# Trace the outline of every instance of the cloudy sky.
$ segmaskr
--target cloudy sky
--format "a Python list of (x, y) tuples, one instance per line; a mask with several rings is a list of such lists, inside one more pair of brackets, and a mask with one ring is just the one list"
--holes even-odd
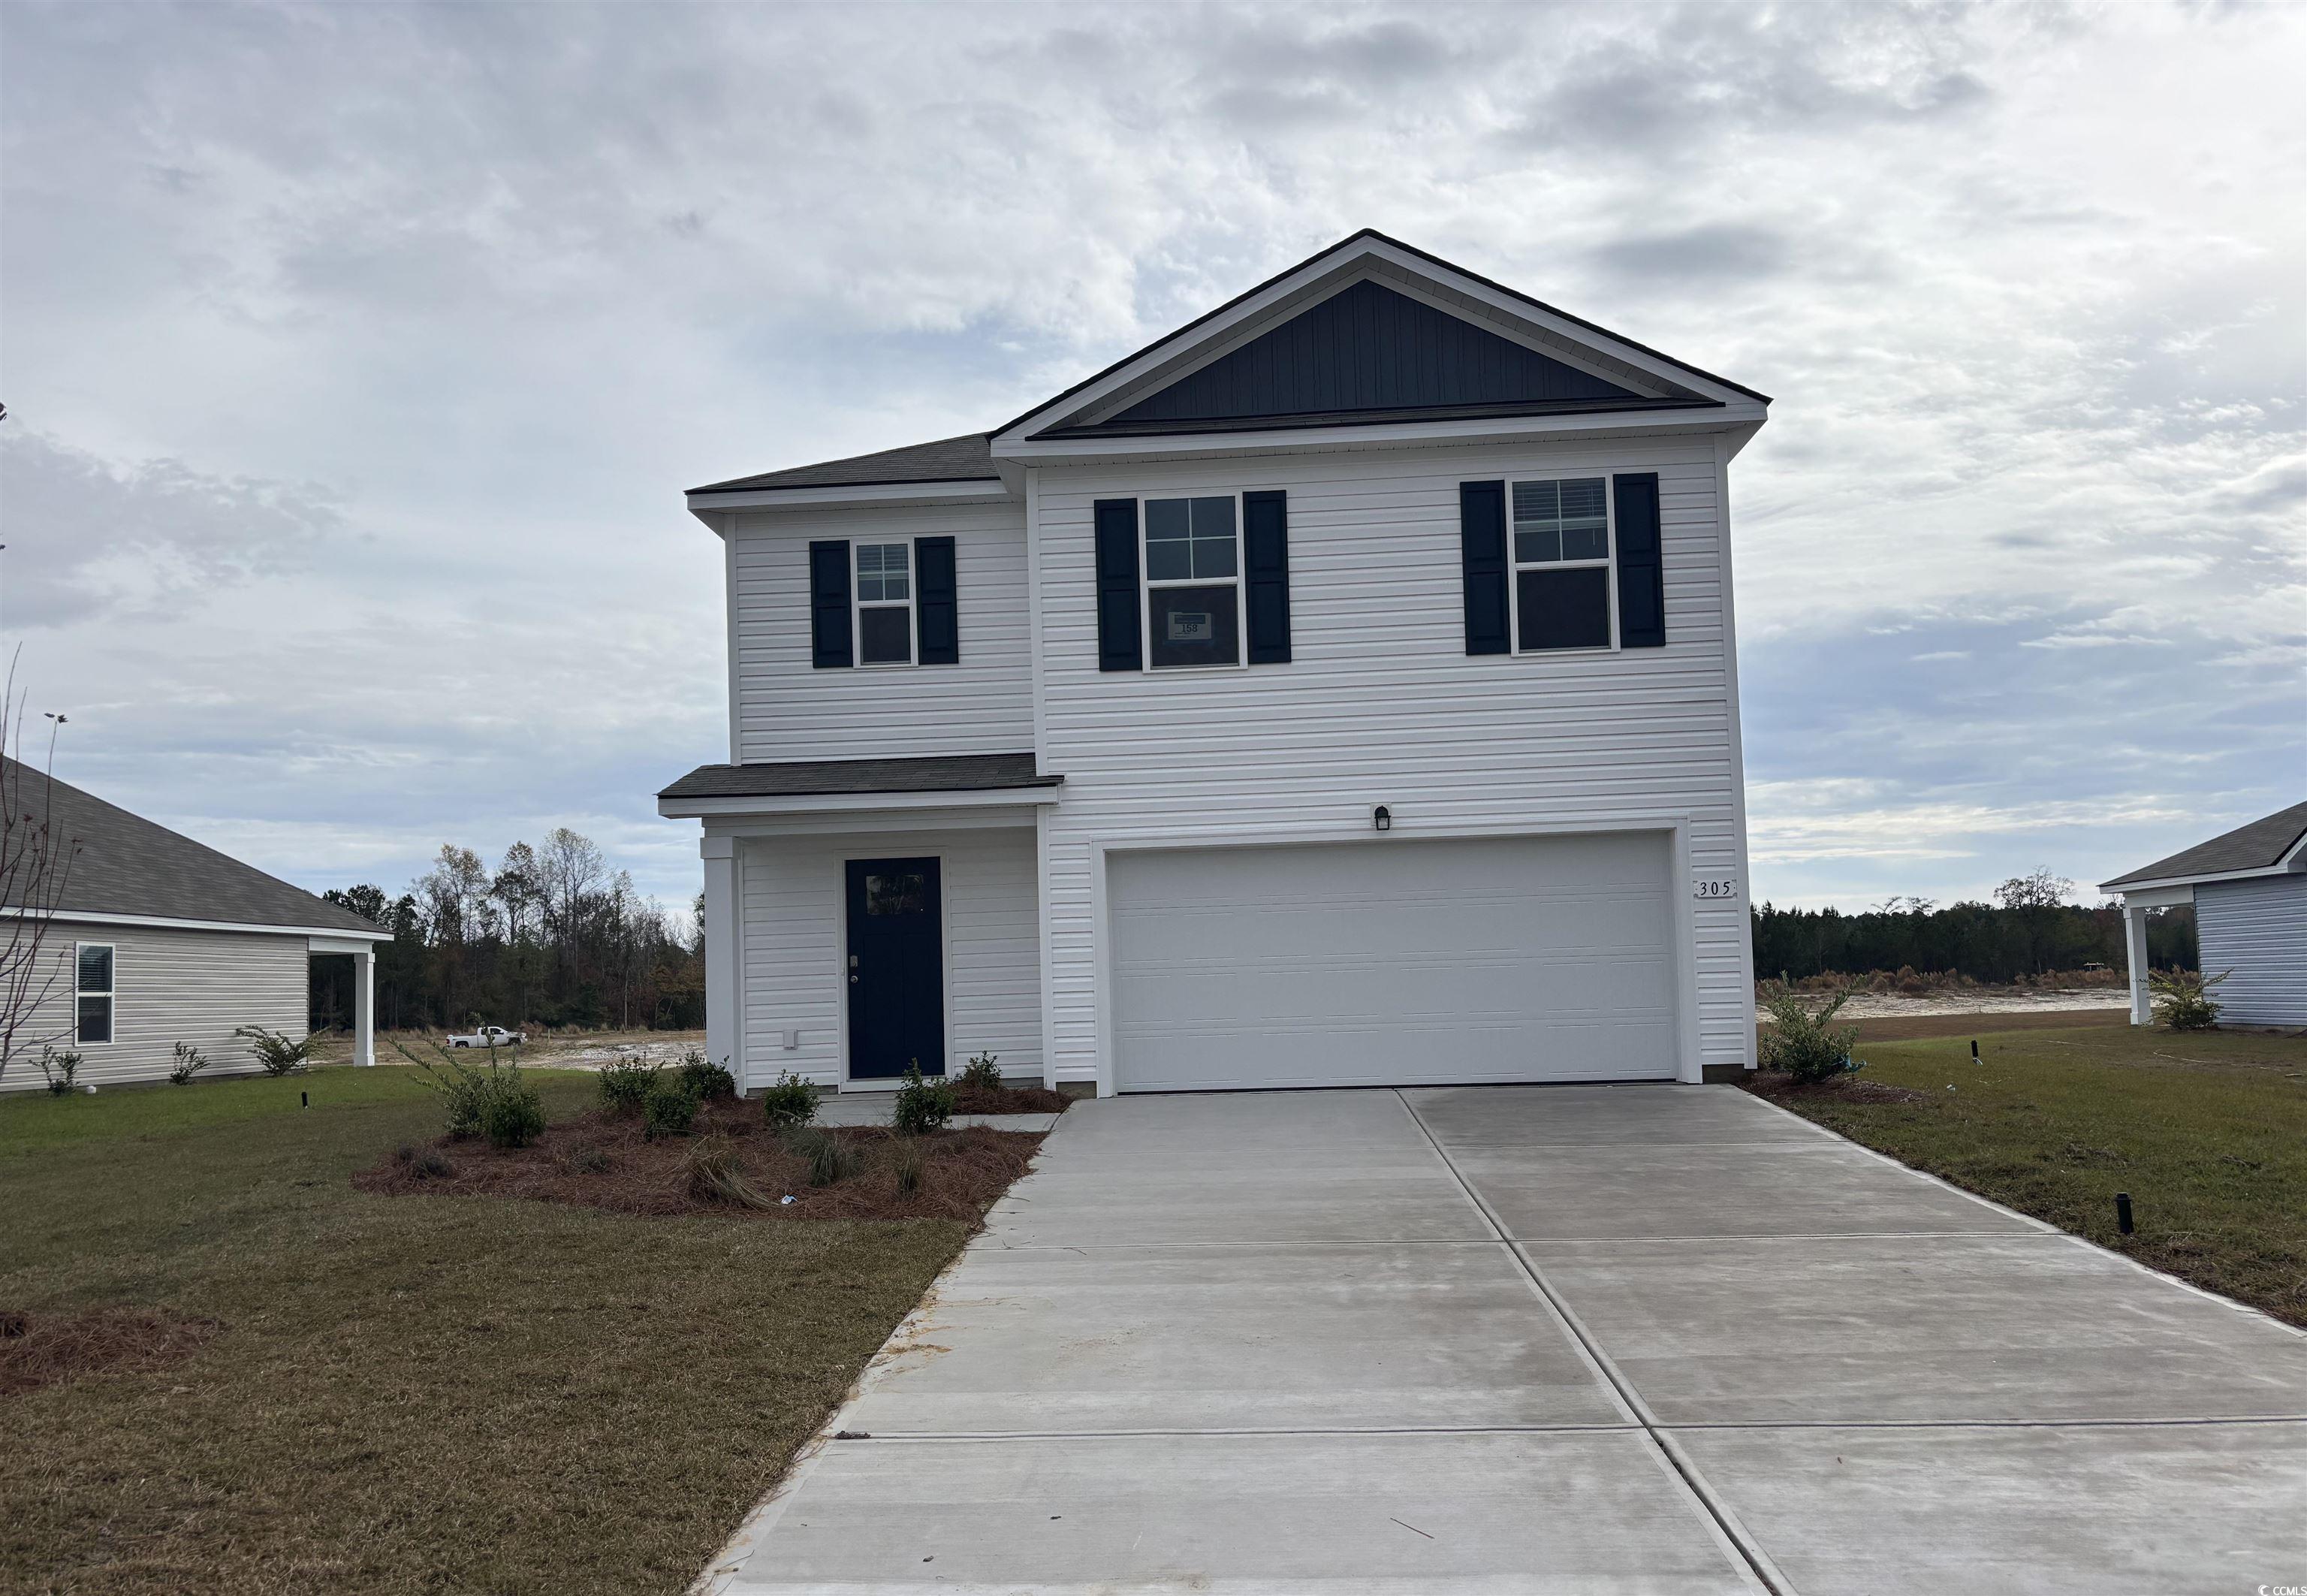
[(65, 712), (59, 774), (309, 886), (406, 881), (446, 839), (483, 850), (572, 824), (669, 900), (696, 889), (693, 832), (653, 816), (653, 789), (726, 749), (717, 545), (680, 506), (686, 485), (990, 426), (1358, 227), (1373, 226), (1778, 398), (1771, 422), (1732, 472), (1754, 892), (1785, 904), (1969, 896), (2038, 864), (2088, 884), (2307, 794), (2307, 8), (2245, 6), (966, 7), (33, 4), (0, 5), (0, 508), (6, 547), (0, 622), (30, 714)]

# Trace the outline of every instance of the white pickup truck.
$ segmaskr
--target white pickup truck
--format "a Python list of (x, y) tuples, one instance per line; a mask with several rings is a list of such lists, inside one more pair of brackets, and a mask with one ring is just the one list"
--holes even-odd
[(527, 1042), (526, 1033), (510, 1031), (500, 1026), (484, 1025), (468, 1034), (449, 1035), (445, 1044), (451, 1048), (480, 1048), (506, 1047)]

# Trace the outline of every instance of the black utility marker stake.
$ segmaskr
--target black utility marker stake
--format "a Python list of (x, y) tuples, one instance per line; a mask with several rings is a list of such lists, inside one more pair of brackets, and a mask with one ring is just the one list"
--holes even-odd
[(300, 1090), (300, 1107), (309, 1108), (309, 1092)]
[(2127, 1193), (2117, 1193), (2115, 1199), (2119, 1231), (2123, 1235), (2127, 1236), (2134, 1233), (2135, 1230), (2131, 1196)]
[(1977, 1043), (1974, 1038), (1970, 1043), (1970, 1050), (1972, 1060), (1977, 1063), (1979, 1060), (1979, 1051)]

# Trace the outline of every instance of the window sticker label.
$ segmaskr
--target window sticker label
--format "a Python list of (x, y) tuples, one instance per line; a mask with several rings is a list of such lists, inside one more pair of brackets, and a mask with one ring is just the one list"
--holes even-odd
[(1167, 640), (1174, 642), (1205, 642), (1212, 640), (1214, 635), (1213, 620), (1210, 612), (1171, 611), (1167, 614)]

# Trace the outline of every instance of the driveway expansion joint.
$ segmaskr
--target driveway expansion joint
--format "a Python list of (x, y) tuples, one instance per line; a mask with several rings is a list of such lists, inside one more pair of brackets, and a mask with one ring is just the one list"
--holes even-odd
[(1497, 1214), (1472, 1187), (1405, 1093), (1396, 1088), (1395, 1096), (1464, 1196), (1500, 1240), (1505, 1243), (1530, 1281), (1641, 1428), (1728, 1543), (1747, 1565), (1750, 1572), (1772, 1596), (1795, 1596), (1794, 1586), (1653, 1415), (1639, 1394), (1546, 1279), (1522, 1243), (1510, 1237)]

